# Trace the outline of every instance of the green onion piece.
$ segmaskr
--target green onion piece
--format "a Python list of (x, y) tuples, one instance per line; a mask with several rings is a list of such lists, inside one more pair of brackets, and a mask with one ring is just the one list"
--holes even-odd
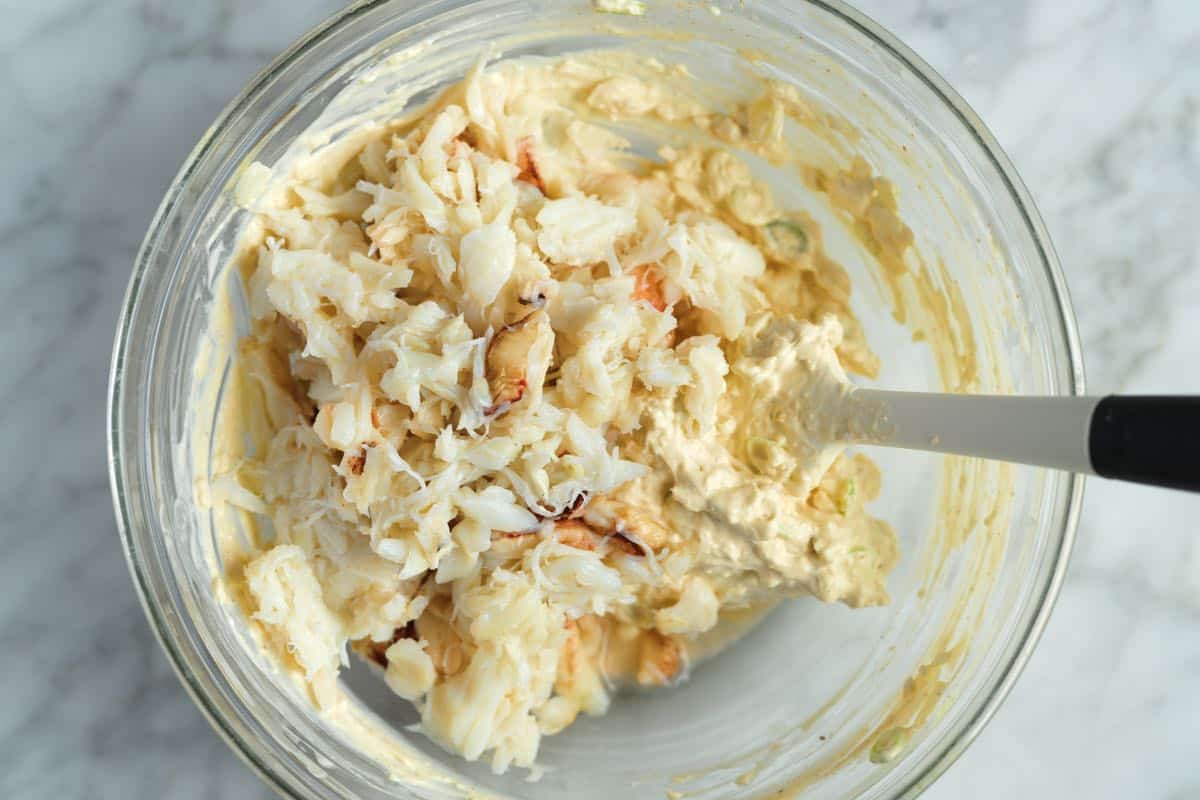
[(843, 491), (839, 497), (837, 503), (837, 507), (840, 514), (846, 514), (851, 501), (856, 495), (856, 482), (853, 478), (847, 481)]
[(765, 229), (768, 241), (780, 256), (797, 257), (805, 253), (808, 248), (809, 237), (803, 226), (794, 221), (786, 219), (778, 219), (767, 224)]

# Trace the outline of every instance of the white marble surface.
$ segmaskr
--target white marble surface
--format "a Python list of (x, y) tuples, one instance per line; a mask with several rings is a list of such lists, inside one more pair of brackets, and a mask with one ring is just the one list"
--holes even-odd
[[(178, 685), (142, 617), (119, 550), (105, 473), (103, 407), (112, 331), (135, 249), (173, 172), (217, 111), (265, 61), (339, 3), (332, 0), (142, 0), (45, 0), (5, 4), (0, 46), (0, 325), (3, 469), (0, 487), (0, 798), (249, 798), (270, 796), (214, 735)], [(987, 121), (1024, 175), (1052, 231), (1076, 300), (1093, 390), (1200, 392), (1200, 3), (1195, 0), (870, 0), (861, 4), (945, 74)], [(1090, 484), (1071, 574), (1042, 644), (1006, 705), (972, 748), (926, 796), (934, 798), (1198, 798), (1200, 786), (1200, 498), (1097, 481)]]

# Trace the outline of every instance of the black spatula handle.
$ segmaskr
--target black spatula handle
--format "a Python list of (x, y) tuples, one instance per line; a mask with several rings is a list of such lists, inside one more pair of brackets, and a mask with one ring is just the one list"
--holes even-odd
[(1094, 472), (1103, 477), (1200, 492), (1200, 396), (1107, 396), (1100, 400), (1094, 410), (1089, 429), (1089, 454)]

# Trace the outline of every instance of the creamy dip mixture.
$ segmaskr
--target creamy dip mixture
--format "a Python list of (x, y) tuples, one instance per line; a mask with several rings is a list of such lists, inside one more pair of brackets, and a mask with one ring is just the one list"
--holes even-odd
[[(252, 216), (238, 263), (254, 327), (239, 349), (236, 412), (222, 428), (230, 458), (207, 491), (255, 517), (246, 545), (224, 560), (224, 581), (257, 627), (265, 648), (302, 680), (319, 708), (338, 703), (337, 677), (351, 650), (379, 665), (390, 689), (417, 705), (424, 734), (467, 759), (487, 759), (494, 770), (534, 766), (540, 741), (586, 714), (603, 714), (620, 683), (666, 686), (680, 680), (725, 624), (788, 597), (806, 595), (855, 607), (887, 603), (886, 578), (898, 558), (894, 533), (863, 507), (879, 493), (880, 473), (866, 456), (842, 454), (827, 426), (848, 391), (847, 373), (873, 376), (879, 365), (850, 310), (847, 274), (824, 254), (820, 230), (806, 213), (780, 207), (742, 158), (777, 154), (784, 117), (809, 113), (789, 86), (771, 84), (747, 105), (717, 113), (670, 88), (685, 72), (609, 54), (479, 68), (418, 114), (361, 129), (282, 172), (256, 164), (245, 170), (237, 197)], [(858, 163), (848, 173), (817, 176), (827, 189), (883, 232), (895, 201)], [(638, 122), (692, 131), (649, 158), (637, 157), (617, 131)]]

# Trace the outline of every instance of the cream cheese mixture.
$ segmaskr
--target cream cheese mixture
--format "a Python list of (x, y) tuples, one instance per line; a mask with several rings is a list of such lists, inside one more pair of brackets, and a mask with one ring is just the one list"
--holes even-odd
[[(254, 326), (239, 350), (239, 392), (221, 429), (236, 458), (211, 493), (257, 516), (248, 547), (225, 559), (225, 582), (258, 627), (265, 647), (304, 680), (319, 708), (332, 707), (348, 648), (381, 665), (388, 687), (420, 709), (422, 732), (467, 759), (487, 758), (495, 771), (535, 765), (540, 738), (563, 730), (581, 713), (603, 714), (621, 682), (660, 687), (678, 681), (729, 621), (803, 594), (856, 607), (887, 603), (886, 578), (898, 558), (893, 530), (864, 509), (879, 491), (880, 473), (866, 456), (843, 454), (830, 427), (849, 391), (846, 373), (873, 376), (879, 365), (849, 307), (849, 278), (823, 251), (820, 230), (804, 212), (780, 207), (738, 153), (777, 156), (783, 116), (807, 113), (789, 87), (769, 83), (761, 98), (724, 114), (670, 88), (686, 73), (611, 53), (477, 70), (421, 112), (385, 125), (371, 124), (281, 173), (257, 164), (245, 170), (237, 196), (253, 217), (238, 264)], [(837, 185), (844, 204), (886, 223), (889, 190), (852, 172), (818, 178)], [(648, 159), (636, 155), (611, 123), (664, 125), (690, 132)]]

